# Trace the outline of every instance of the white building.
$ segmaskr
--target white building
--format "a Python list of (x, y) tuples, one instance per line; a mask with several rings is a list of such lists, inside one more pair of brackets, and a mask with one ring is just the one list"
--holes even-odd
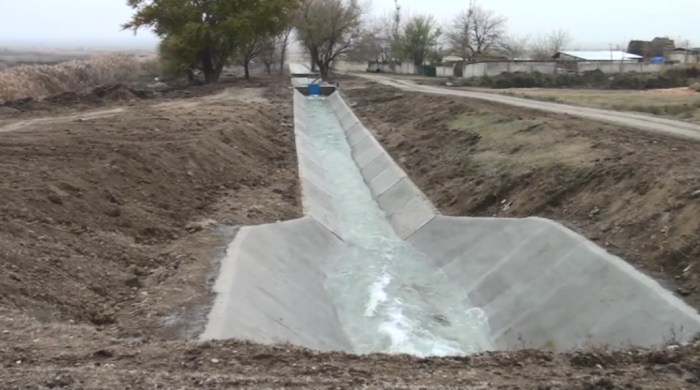
[(563, 51), (556, 54), (553, 58), (563, 61), (588, 61), (603, 62), (607, 61), (612, 62), (641, 62), (643, 58), (642, 56), (636, 55), (621, 51)]

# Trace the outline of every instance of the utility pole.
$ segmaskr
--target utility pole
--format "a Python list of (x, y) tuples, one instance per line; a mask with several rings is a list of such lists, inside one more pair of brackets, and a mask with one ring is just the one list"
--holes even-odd
[(689, 46), (689, 40), (686, 40), (685, 49), (685, 64), (688, 64)]

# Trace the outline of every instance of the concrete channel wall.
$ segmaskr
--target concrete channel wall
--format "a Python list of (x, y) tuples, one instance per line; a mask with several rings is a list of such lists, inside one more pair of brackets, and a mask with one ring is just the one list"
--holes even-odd
[[(583, 237), (555, 222), (539, 218), (509, 219), (450, 217), (442, 216), (358, 119), (337, 92), (325, 101), (339, 119), (352, 150), (352, 155), (373, 195), (398, 235), (430, 258), (437, 271), (445, 274), (453, 290), (484, 310), (488, 316), (493, 344), (500, 349), (547, 346), (561, 350), (585, 346), (657, 346), (670, 339), (687, 341), (700, 331), (700, 317), (697, 312), (653, 280)], [(305, 96), (295, 91), (294, 102), (296, 143), (305, 218), (288, 222), (243, 228), (230, 245), (215, 286), (217, 297), (201, 340), (239, 338), (265, 343), (288, 342), (313, 349), (353, 351), (325, 285), (324, 266), (329, 259), (349, 249), (341, 239), (325, 168), (308, 134)]]
[(325, 277), (322, 271), (325, 260), (345, 250), (345, 245), (337, 235), (337, 224), (330, 196), (327, 191), (326, 171), (319, 163), (318, 153), (307, 135), (306, 116), (306, 98), (296, 90), (294, 99), (295, 133), (304, 218), (287, 222), (242, 228), (230, 245), (214, 289), (217, 294), (214, 306), (210, 312), (206, 328), (200, 340), (239, 338), (264, 343), (288, 342), (310, 348), (325, 351), (336, 350), (353, 351), (344, 333), (333, 304), (324, 287)]
[(323, 351), (340, 350), (351, 351), (352, 347), (347, 339), (339, 322), (333, 303), (324, 286), (325, 277), (321, 270), (324, 261), (334, 254), (343, 251), (344, 243), (311, 216), (287, 222), (243, 228), (229, 246), (226, 257), (222, 262), (219, 277), (214, 287), (217, 297), (200, 340), (223, 339), (245, 339), (263, 343), (278, 343), (287, 342)]
[(378, 203), (385, 212), (399, 236), (427, 255), (452, 283), (456, 292), (462, 292), (474, 304), (484, 309), (488, 317), (494, 344), (497, 348), (509, 349), (524, 345), (532, 347), (550, 346), (565, 350), (587, 345), (634, 346), (657, 346), (670, 339), (687, 340), (700, 332), (700, 317), (696, 311), (653, 280), (573, 231), (553, 221), (538, 218), (508, 219), (452, 217), (440, 216), (431, 203), (362, 124), (338, 93), (327, 100), (346, 133), (355, 160)]
[(326, 178), (326, 170), (322, 165), (318, 152), (308, 135), (306, 106), (307, 98), (299, 92), (294, 91), (294, 106), (295, 134), (299, 171), (302, 193), (302, 199), (304, 214), (315, 219), (333, 233), (338, 234), (336, 215), (333, 210), (333, 204), (328, 189), (329, 185)]
[(438, 214), (433, 205), (415, 185), (406, 174), (389, 155), (365, 126), (361, 123), (341, 96), (337, 93), (328, 98), (327, 104), (339, 119), (342, 127), (345, 132), (355, 160), (366, 182), (377, 202), (384, 212), (400, 238), (405, 239), (410, 236)]

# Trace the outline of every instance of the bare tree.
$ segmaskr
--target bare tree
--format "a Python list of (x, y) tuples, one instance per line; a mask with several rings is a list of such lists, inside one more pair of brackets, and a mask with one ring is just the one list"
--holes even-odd
[(553, 55), (563, 50), (572, 43), (572, 39), (569, 32), (562, 29), (558, 29), (551, 32), (548, 37), (549, 47), (551, 52), (553, 52)]
[(398, 0), (394, 0), (395, 8), (391, 15), (391, 24), (390, 22), (391, 30), (389, 36), (391, 42), (392, 60), (399, 59), (401, 51), (400, 44), (402, 29), (402, 9), (399, 4)]
[(504, 34), (506, 26), (507, 19), (497, 14), (493, 11), (485, 9), (478, 5), (473, 5), (471, 13), (471, 22), (472, 38), (470, 44), (471, 51), (475, 55), (480, 55), (485, 54), (494, 48)]
[(362, 30), (359, 42), (353, 50), (348, 53), (348, 58), (353, 61), (363, 61), (386, 62), (391, 61), (393, 56), (392, 50), (393, 46), (389, 21), (388, 17), (380, 17), (372, 20)]
[(469, 7), (467, 10), (461, 12), (454, 17), (446, 35), (448, 44), (453, 53), (465, 59), (473, 56), (486, 54), (495, 49), (505, 32), (507, 19), (497, 14), (478, 5), (475, 0), (470, 0)]
[(281, 36), (276, 36), (266, 39), (262, 44), (262, 49), (260, 57), (266, 69), (266, 73), (270, 75), (272, 70), (272, 66), (277, 63), (280, 52), (279, 41), (284, 38)]
[(527, 54), (530, 37), (528, 36), (519, 36), (514, 34), (512, 35), (504, 35), (500, 40), (498, 44), (498, 52), (502, 55), (506, 57), (511, 60), (521, 59)]
[(250, 63), (262, 54), (265, 48), (265, 43), (269, 38), (262, 35), (255, 35), (249, 40), (239, 45), (238, 56), (240, 63), (244, 68), (245, 74), (245, 79), (250, 79)]
[(531, 50), (533, 59), (540, 60), (550, 60), (554, 55), (563, 50), (572, 43), (573, 40), (568, 31), (561, 29), (556, 29), (545, 35), (538, 34), (538, 36), (532, 41)]
[(330, 67), (334, 60), (352, 50), (359, 41), (361, 34), (360, 28), (362, 15), (364, 11), (358, 0), (303, 0), (295, 21), (295, 25), (300, 42), (306, 47), (313, 63), (317, 65), (323, 80), (328, 80)]
[(471, 56), (472, 32), (473, 2), (470, 2), (469, 10), (462, 11), (454, 17), (450, 26), (446, 33), (446, 39), (449, 47), (453, 54), (458, 54), (464, 61)]
[(279, 58), (279, 66), (280, 64), (279, 73), (283, 74), (289, 44), (291, 35), (294, 28), (292, 25), (289, 25), (281, 34), (278, 40), (279, 50), (278, 48)]

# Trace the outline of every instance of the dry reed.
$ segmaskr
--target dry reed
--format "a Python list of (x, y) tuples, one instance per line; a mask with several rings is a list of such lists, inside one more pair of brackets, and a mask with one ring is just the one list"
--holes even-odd
[(76, 60), (53, 65), (32, 65), (16, 67), (0, 72), (0, 104), (8, 101), (30, 97), (35, 98), (41, 98), (63, 92), (72, 91), (79, 91), (101, 85), (127, 82), (134, 80), (138, 77), (140, 66), (136, 59), (125, 55), (116, 54), (94, 57), (88, 60)]

